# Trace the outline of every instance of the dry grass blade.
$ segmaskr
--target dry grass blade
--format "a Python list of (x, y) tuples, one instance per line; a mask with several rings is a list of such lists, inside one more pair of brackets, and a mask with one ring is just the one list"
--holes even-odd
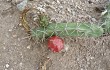
[(29, 10), (30, 9), (25, 9), (21, 14), (21, 21), (22, 25), (28, 33), (30, 32), (30, 28), (26, 19), (26, 14)]

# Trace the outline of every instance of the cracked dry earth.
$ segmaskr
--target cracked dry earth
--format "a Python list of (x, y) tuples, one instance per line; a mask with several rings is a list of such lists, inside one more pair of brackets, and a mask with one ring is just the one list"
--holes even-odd
[[(16, 8), (12, 10), (12, 9), (7, 11), (6, 9), (10, 8), (11, 6), (10, 2), (6, 2), (11, 0), (5, 0), (7, 1), (0, 0), (0, 70), (41, 70), (39, 69), (42, 65), (43, 67), (43, 62), (45, 62), (48, 57), (50, 60), (47, 65), (46, 68), (48, 70), (110, 70), (110, 36), (107, 36), (94, 39), (95, 38), (64, 38), (66, 46), (68, 47), (68, 50), (63, 52), (57, 53), (53, 53), (50, 51), (48, 49), (45, 43), (35, 43), (35, 41), (30, 41), (27, 34), (24, 29), (20, 26), (19, 25), (20, 21), (19, 20), (20, 13), (19, 12)], [(31, 7), (41, 7), (44, 9), (51, 19), (51, 21), (58, 22), (85, 22), (96, 23), (100, 21), (100, 17), (98, 16), (101, 14), (95, 11), (94, 12), (94, 7), (101, 6), (105, 6), (107, 2), (107, 0), (90, 0), (95, 3), (89, 3), (88, 0), (42, 0), (36, 1), (38, 0), (32, 0), (34, 1), (29, 1), (28, 4)], [(15, 3), (20, 0), (12, 0), (13, 3)]]

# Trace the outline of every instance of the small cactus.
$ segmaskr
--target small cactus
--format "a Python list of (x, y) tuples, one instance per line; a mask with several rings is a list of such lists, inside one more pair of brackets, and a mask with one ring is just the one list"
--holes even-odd
[[(32, 35), (33, 36), (34, 36), (41, 39), (41, 38), (50, 37), (54, 35), (59, 36), (79, 36), (94, 37), (98, 37), (102, 35), (104, 34), (102, 33), (105, 33), (110, 32), (110, 5), (108, 5), (107, 8), (107, 12), (104, 12), (103, 16), (102, 14), (102, 22), (103, 20), (102, 24), (103, 23), (101, 26), (95, 25), (97, 24), (83, 23), (75, 23), (77, 22), (69, 23), (53, 23), (49, 24), (47, 17), (45, 15), (41, 16), (40, 17), (39, 24), (40, 22), (40, 27), (36, 29), (30, 31)], [(26, 25), (23, 26), (28, 30), (26, 27)]]
[(103, 28), (100, 27), (94, 24), (79, 23), (56, 23), (54, 24), (50, 24), (45, 28), (41, 28), (43, 27), (33, 30), (32, 32), (33, 36), (36, 36), (38, 38), (42, 38), (55, 35), (60, 36), (88, 36), (97, 37), (102, 35), (103, 33)]
[(47, 27), (49, 23), (49, 19), (48, 18), (44, 13), (40, 13), (39, 18), (39, 22), (40, 26), (45, 28), (46, 27)]

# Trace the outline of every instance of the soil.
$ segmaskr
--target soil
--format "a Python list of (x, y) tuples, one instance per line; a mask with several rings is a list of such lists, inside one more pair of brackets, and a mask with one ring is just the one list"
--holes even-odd
[[(110, 70), (110, 36), (106, 36), (97, 38), (90, 38), (84, 37), (86, 38), (78, 37), (67, 37), (63, 38), (65, 42), (65, 50), (62, 51), (58, 53), (54, 53), (50, 51), (47, 47), (46, 42), (39, 42), (38, 40), (34, 41), (32, 41), (24, 29), (20, 24), (20, 11), (17, 9), (16, 4), (18, 4), (20, 0), (0, 0), (0, 70)], [(28, 3), (28, 7), (33, 8), (41, 8), (41, 11), (46, 12), (49, 17), (51, 22), (88, 22), (92, 24), (97, 24), (99, 21), (100, 23), (100, 13), (93, 9), (95, 9), (95, 7), (104, 7), (107, 5), (108, 1), (109, 0), (90, 0), (92, 1), (86, 0), (30, 0)], [(47, 65), (46, 63), (47, 61)]]

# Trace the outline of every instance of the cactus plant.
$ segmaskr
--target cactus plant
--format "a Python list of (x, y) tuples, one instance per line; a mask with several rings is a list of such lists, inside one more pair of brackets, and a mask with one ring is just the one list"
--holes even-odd
[[(48, 18), (44, 16), (44, 15), (40, 17), (40, 21), (39, 19), (40, 23), (40, 27), (33, 30), (31, 30), (32, 37), (33, 36), (34, 36), (38, 38), (41, 38), (50, 37), (54, 35), (61, 36), (83, 36), (94, 37), (98, 37), (102, 35), (104, 34), (102, 33), (110, 32), (110, 5), (107, 6), (107, 11), (102, 17), (102, 22), (103, 20), (102, 24), (103, 23), (101, 26), (95, 25), (97, 24), (83, 23), (75, 23), (77, 22), (69, 23), (51, 23), (50, 25), (47, 19)], [(25, 25), (24, 27), (26, 28)]]
[(49, 20), (46, 14), (42, 13), (44, 14), (40, 13), (39, 16), (39, 23), (41, 27), (46, 28), (48, 26), (49, 22)]
[(34, 30), (32, 30), (33, 37), (34, 36), (36, 36), (38, 38), (43, 38), (49, 36), (55, 35), (60, 36), (88, 36), (97, 37), (102, 35), (103, 33), (103, 28), (100, 27), (94, 24), (80, 23), (56, 23), (54, 24), (50, 24), (45, 28), (43, 28), (41, 27)]

